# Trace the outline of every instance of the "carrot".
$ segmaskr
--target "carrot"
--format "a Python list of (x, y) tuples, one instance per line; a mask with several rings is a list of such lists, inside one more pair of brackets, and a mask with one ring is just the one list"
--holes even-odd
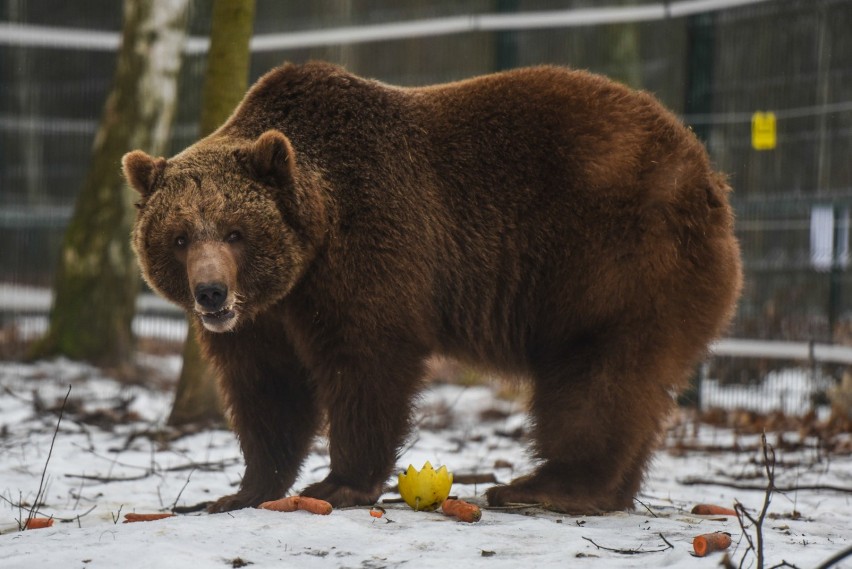
[(695, 537), (693, 541), (693, 548), (697, 556), (703, 557), (712, 552), (724, 550), (728, 548), (732, 542), (730, 534), (723, 532), (715, 532), (713, 533), (703, 534)]
[(298, 509), (321, 515), (329, 515), (333, 510), (332, 505), (328, 502), (320, 499), (305, 497), (300, 497)]
[(29, 530), (32, 529), (40, 529), (47, 528), (52, 526), (54, 522), (54, 518), (35, 517), (26, 519), (25, 528)]
[(283, 512), (292, 512), (298, 510), (302, 510), (321, 515), (327, 515), (331, 513), (333, 509), (332, 505), (328, 502), (323, 500), (307, 497), (297, 496), (291, 496), (276, 500), (264, 502), (258, 506), (259, 508)]
[(298, 508), (299, 503), (301, 496), (291, 496), (275, 500), (264, 502), (259, 505), (258, 508), (284, 512), (295, 512)]
[(711, 504), (698, 504), (692, 509), (691, 513), (701, 515), (712, 515), (733, 516), (737, 516), (737, 512), (735, 510), (728, 508)]
[(175, 514), (169, 513), (150, 513), (146, 514), (132, 513), (128, 513), (124, 515), (125, 519), (123, 523), (129, 523), (149, 521), (153, 521), (176, 516)]
[(445, 515), (456, 517), (461, 521), (470, 523), (477, 522), (481, 519), (481, 511), (479, 507), (474, 504), (469, 503), (462, 500), (451, 499), (447, 498), (442, 505), (442, 510)]

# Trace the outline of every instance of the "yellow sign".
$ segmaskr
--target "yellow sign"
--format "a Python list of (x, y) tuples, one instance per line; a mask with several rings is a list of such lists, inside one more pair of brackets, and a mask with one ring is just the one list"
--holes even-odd
[(751, 127), (752, 129), (752, 147), (756, 150), (771, 150), (775, 148), (777, 139), (776, 132), (776, 118), (774, 113), (770, 112), (755, 112), (752, 117)]

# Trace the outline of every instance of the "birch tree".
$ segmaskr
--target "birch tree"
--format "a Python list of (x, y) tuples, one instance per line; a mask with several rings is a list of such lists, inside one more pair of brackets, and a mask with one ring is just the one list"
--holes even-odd
[(125, 152), (139, 147), (155, 155), (165, 153), (177, 101), (177, 83), (184, 47), (189, 0), (125, 0), (123, 27), (113, 83), (105, 105), (93, 145), (91, 163), (64, 238), (54, 288), (54, 296), (48, 333), (34, 348), (34, 357), (60, 355), (106, 367), (126, 369), (133, 365), (134, 339), (131, 327), (140, 280), (129, 237), (134, 215), (134, 191), (126, 187), (120, 171), (120, 159)]

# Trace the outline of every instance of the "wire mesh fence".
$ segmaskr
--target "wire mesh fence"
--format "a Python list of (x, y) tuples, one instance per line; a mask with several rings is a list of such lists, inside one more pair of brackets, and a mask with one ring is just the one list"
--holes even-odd
[[(414, 0), (402, 4), (388, 0), (323, 0), (308, 3), (258, 0), (252, 63), (252, 80), (280, 62), (322, 59), (340, 63), (355, 73), (406, 86), (453, 80), (517, 66), (549, 63), (589, 69), (652, 92), (685, 120), (705, 142), (717, 167), (730, 175), (746, 274), (745, 293), (730, 334), (743, 338), (852, 343), (852, 277), (849, 270), (849, 233), (852, 185), (852, 0), (617, 1), (493, 0)], [(90, 150), (112, 76), (121, 21), (121, 3), (104, 0), (74, 6), (61, 0), (11, 0), (0, 6), (0, 321), (5, 338), (37, 336), (45, 318), (60, 242), (90, 160)], [(210, 5), (195, 1), (190, 14), (190, 36), (180, 82), (180, 103), (171, 143), (173, 153), (192, 143), (196, 137)], [(143, 334), (181, 340), (173, 325), (181, 319), (176, 312), (142, 302), (140, 315), (149, 319), (137, 329)], [(715, 367), (724, 382), (766, 378), (772, 369), (734, 360)], [(23, 303), (34, 294), (40, 301)]]

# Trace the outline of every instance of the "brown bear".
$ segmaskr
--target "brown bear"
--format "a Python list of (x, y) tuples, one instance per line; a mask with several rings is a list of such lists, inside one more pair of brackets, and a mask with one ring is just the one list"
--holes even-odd
[(145, 278), (151, 287), (195, 316), (200, 344), (221, 373), (221, 386), (247, 465), (239, 491), (212, 504), (212, 513), (250, 506), (282, 496), (293, 485), (314, 435), (326, 416), (330, 443), (330, 474), (301, 493), (342, 506), (371, 504), (380, 496), (408, 431), (413, 399), (421, 386), (426, 359), (437, 353), (532, 383), (531, 427), (540, 464), (530, 475), (486, 492), (490, 504), (537, 503), (564, 512), (587, 513), (630, 508), (675, 393), (730, 319), (740, 289), (741, 269), (725, 178), (711, 169), (705, 149), (692, 133), (652, 97), (590, 73), (553, 67), (519, 69), (443, 85), (403, 89), (355, 76), (336, 66), (316, 62), (278, 67), (259, 79), (223, 127), (167, 161), (135, 150), (122, 159), (126, 178), (142, 196), (132, 238)]

